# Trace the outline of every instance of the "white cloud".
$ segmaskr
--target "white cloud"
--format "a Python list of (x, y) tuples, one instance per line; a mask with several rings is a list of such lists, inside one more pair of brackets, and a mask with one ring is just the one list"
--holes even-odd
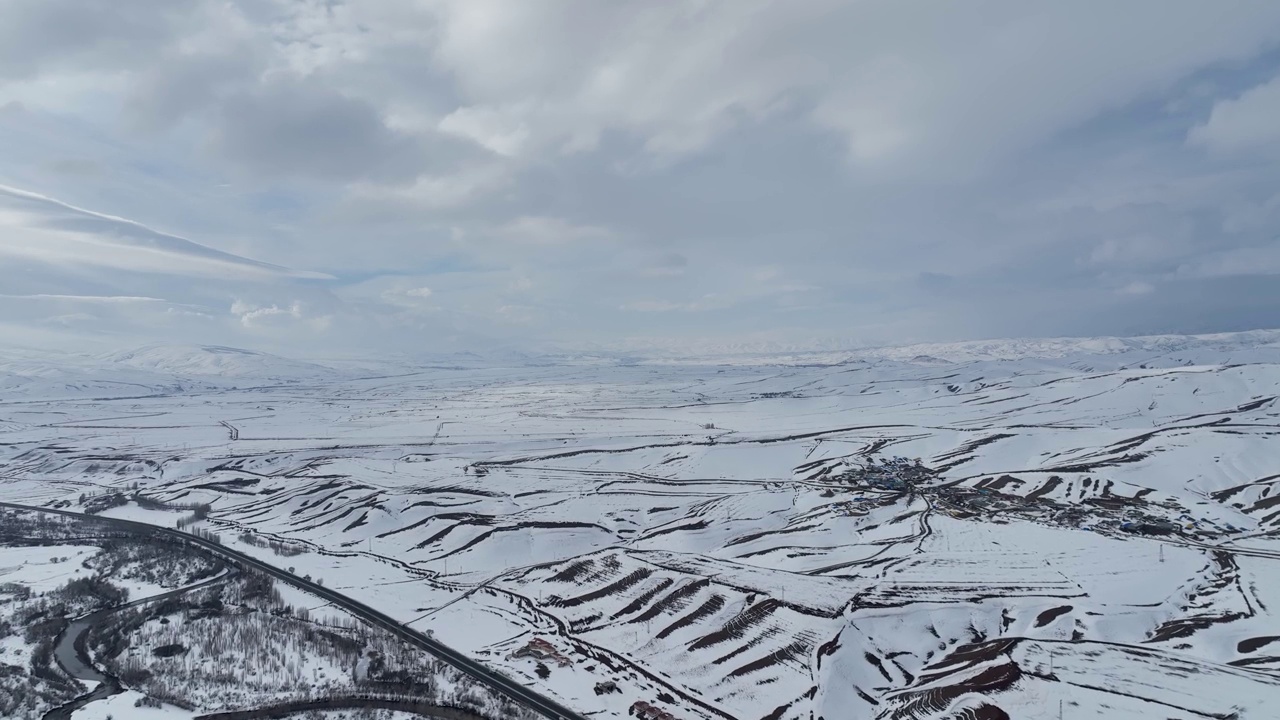
[[(329, 322), (331, 342), (408, 346), (426, 337), (589, 338), (652, 332), (750, 334), (1009, 334), (1043, 326), (1017, 320), (1069, 306), (1055, 332), (1084, 332), (1159, 321), (1122, 312), (1192, 283), (1227, 312), (1235, 301), (1205, 290), (1213, 279), (1270, 272), (1276, 219), (1277, 123), (1280, 83), (1276, 76), (1280, 3), (1240, 0), (1228, 11), (1197, 0), (1067, 3), (929, 0), (673, 0), (659, 3), (475, 0), (324, 2), (285, 0), (145, 0), (92, 10), (76, 28), (47, 20), (73, 7), (72, 0), (21, 0), (0, 5), (0, 92), (16, 102), (0, 106), (0, 180), (166, 228), (166, 232), (19, 191), (0, 191), (0, 289), (45, 300), (5, 300), (31, 322), (89, 305), (104, 327), (255, 342), (300, 337)], [(280, 268), (250, 258), (329, 271), (341, 279)], [(1280, 303), (1249, 305), (1280, 325)], [(164, 298), (165, 302), (72, 298)]]
[(542, 314), (539, 309), (533, 306), (520, 304), (504, 304), (497, 307), (494, 312), (498, 322), (507, 324), (524, 326), (536, 324)]
[(504, 112), (484, 107), (461, 107), (451, 113), (440, 121), (439, 129), (444, 132), (466, 138), (499, 155), (512, 156), (519, 154), (529, 139), (530, 133), (529, 128), (519, 118), (520, 112)]
[(83, 209), (40, 194), (0, 185), (0, 255), (59, 265), (86, 265), (146, 272), (219, 277), (233, 276), (252, 278), (288, 277), (323, 279), (326, 275), (274, 266), (210, 248), (181, 237), (157, 231), (131, 220)]
[(1122, 295), (1137, 296), (1149, 294), (1155, 290), (1154, 286), (1150, 283), (1142, 281), (1134, 281), (1120, 288), (1117, 292)]
[(1219, 152), (1234, 152), (1255, 150), (1280, 151), (1280, 76), (1266, 83), (1253, 87), (1237, 98), (1222, 100), (1215, 103), (1208, 119), (1203, 123), (1194, 127), (1188, 135), (1188, 143)]
[(590, 150), (608, 130), (636, 134), (651, 153), (677, 155), (699, 151), (728, 129), (810, 99), (815, 123), (842, 135), (856, 163), (915, 172), (990, 162), (1109, 109), (1162, 89), (1207, 63), (1248, 57), (1273, 41), (1280, 10), (1273, 3), (1251, 2), (1249, 12), (1223, 13), (1205, 3), (1144, 0), (1099, 8), (1070, 3), (1033, 4), (996, 0), (969, 5), (940, 1), (909, 6), (893, 1), (788, 3), (762, 0), (627, 5), (563, 2), (512, 5), (498, 0), (451, 0), (438, 4), (442, 40), (434, 56), (455, 75), (465, 98), (466, 134), (487, 145), (518, 132), (518, 145)]
[(578, 241), (607, 239), (613, 235), (608, 229), (586, 225), (578, 225), (561, 218), (542, 216), (521, 216), (494, 231), (494, 235), (517, 242), (541, 245), (556, 245)]
[(501, 166), (492, 164), (470, 166), (453, 173), (434, 174), (425, 172), (406, 185), (389, 185), (361, 181), (349, 186), (350, 198), (349, 203), (370, 208), (369, 213), (381, 213), (386, 206), (397, 206), (403, 208), (447, 209), (465, 205), (500, 189), (512, 182), (509, 172)]
[(283, 327), (302, 327), (315, 331), (322, 331), (329, 328), (333, 320), (332, 315), (309, 315), (305, 312), (303, 303), (297, 300), (283, 307), (277, 304), (261, 305), (236, 299), (229, 310), (244, 328), (254, 330)]
[(683, 304), (667, 301), (651, 300), (640, 300), (623, 304), (620, 309), (627, 311), (642, 312), (666, 312), (684, 309), (689, 307)]
[(625, 303), (619, 308), (625, 311), (649, 313), (678, 311), (692, 313), (727, 309), (745, 300), (744, 296), (732, 297), (716, 293), (708, 293), (693, 301), (687, 302), (675, 302), (660, 300), (642, 300)]
[(436, 292), (429, 286), (413, 284), (417, 281), (410, 278), (389, 278), (379, 284), (381, 289), (377, 296), (378, 300), (389, 308), (394, 308), (400, 312), (406, 312), (416, 315), (438, 312), (440, 308), (435, 298)]
[(274, 317), (285, 316), (300, 320), (302, 316), (301, 304), (295, 303), (283, 309), (276, 305), (262, 306), (237, 300), (232, 303), (230, 311), (233, 315), (237, 316), (241, 324), (247, 327), (261, 326), (262, 322)]
[(141, 296), (98, 296), (76, 295), (44, 294), (18, 295), (0, 294), (0, 298), (9, 299), (41, 301), (51, 301), (116, 304), (121, 303), (165, 303), (164, 299)]

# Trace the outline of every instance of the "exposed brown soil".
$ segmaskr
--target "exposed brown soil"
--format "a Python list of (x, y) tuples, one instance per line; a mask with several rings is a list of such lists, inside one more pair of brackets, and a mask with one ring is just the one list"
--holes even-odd
[(740, 639), (748, 629), (765, 620), (782, 605), (777, 599), (768, 598), (744, 610), (730, 620), (719, 630), (707, 634), (690, 644), (689, 650), (697, 650), (709, 647), (735, 639)]
[(1243, 654), (1251, 653), (1270, 643), (1280, 640), (1280, 636), (1261, 636), (1247, 639), (1239, 642), (1237, 646), (1237, 651)]
[(663, 592), (673, 584), (674, 580), (670, 578), (663, 578), (655, 586), (644, 592), (635, 598), (627, 605), (612, 615), (612, 619), (616, 619), (628, 615), (641, 609), (659, 594)]
[(1035, 622), (1035, 627), (1043, 627), (1049, 624), (1062, 615), (1071, 611), (1074, 606), (1067, 605), (1053, 608), (1044, 611), (1039, 614)]
[(592, 572), (596, 564), (595, 558), (587, 558), (585, 559), (576, 561), (570, 564), (551, 577), (550, 580), (554, 582), (575, 582)]
[(754, 661), (745, 664), (735, 669), (729, 673), (728, 677), (739, 677), (771, 667), (803, 655), (808, 651), (809, 645), (801, 640), (797, 640), (784, 647)]
[(926, 717), (944, 710), (960, 697), (970, 693), (982, 695), (994, 694), (1009, 689), (1023, 676), (1022, 672), (1016, 664), (1010, 661), (988, 668), (953, 685), (905, 694), (899, 697), (906, 702), (893, 714), (894, 718), (909, 718)]
[(720, 611), (727, 602), (722, 595), (714, 595), (702, 605), (674, 622), (662, 630), (656, 635), (656, 639), (663, 639), (683, 628), (691, 625), (706, 617), (714, 614)]
[(1034, 491), (1026, 495), (1026, 500), (1036, 500), (1044, 496), (1053, 491), (1063, 483), (1063, 479), (1059, 476), (1050, 476), (1045, 483)]
[(703, 579), (688, 583), (678, 588), (659, 600), (643, 613), (635, 618), (634, 622), (647, 622), (661, 614), (672, 612), (682, 609), (701, 590), (710, 586), (710, 580)]
[(558, 601), (553, 604), (563, 607), (572, 607), (606, 597), (626, 590), (649, 577), (653, 574), (653, 570), (649, 568), (640, 568), (625, 576), (599, 589), (574, 597)]

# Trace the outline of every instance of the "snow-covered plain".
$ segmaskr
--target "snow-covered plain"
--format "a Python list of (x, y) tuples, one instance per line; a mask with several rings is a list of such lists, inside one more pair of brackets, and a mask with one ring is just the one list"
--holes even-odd
[[(430, 363), (316, 365), (221, 348), (162, 348), (90, 358), (13, 355), (0, 363), (0, 499), (31, 504), (65, 503), (133, 486), (153, 501), (212, 504), (208, 523), (227, 544), (324, 581), (587, 713), (622, 716), (642, 700), (682, 718), (945, 718), (1071, 717), (1265, 718), (1280, 700), (1280, 553), (1279, 332), (1217, 336), (976, 343), (835, 354), (650, 361), (560, 357), (518, 367), (495, 366), (473, 357), (435, 359)], [(874, 457), (919, 458), (927, 473), (906, 486), (869, 481), (856, 471)], [(128, 504), (107, 513), (171, 526), (182, 514)], [(521, 650), (536, 637), (551, 643), (544, 679)], [(593, 692), (606, 679), (621, 692)]]

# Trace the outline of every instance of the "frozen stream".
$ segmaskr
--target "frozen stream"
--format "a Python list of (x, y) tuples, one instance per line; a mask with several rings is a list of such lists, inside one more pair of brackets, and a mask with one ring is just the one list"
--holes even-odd
[(124, 605), (97, 611), (72, 621), (60, 636), (54, 650), (54, 656), (60, 667), (75, 679), (97, 685), (90, 692), (46, 713), (43, 720), (69, 720), (75, 711), (91, 703), (124, 691), (118, 680), (98, 669), (89, 658), (84, 643), (88, 630), (112, 614), (127, 608), (165, 600), (230, 579), (234, 571), (225, 571), (219, 575), (192, 585), (130, 602)]

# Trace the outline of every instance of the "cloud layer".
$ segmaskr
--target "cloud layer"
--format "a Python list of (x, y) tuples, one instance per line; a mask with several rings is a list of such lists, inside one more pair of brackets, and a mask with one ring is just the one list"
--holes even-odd
[(5, 331), (158, 340), (174, 338), (323, 352), (377, 348), (412, 351), (546, 344), (633, 347), (693, 340), (881, 343), (997, 336), (1205, 331), (1280, 326), (1280, 183), (1280, 5), (1264, 0), (1235, 2), (1231, 12), (1194, 0), (1071, 3), (722, 0), (649, 3), (469, 0), (195, 0), (191, 2), (14, 0), (0, 7), (0, 299)]

